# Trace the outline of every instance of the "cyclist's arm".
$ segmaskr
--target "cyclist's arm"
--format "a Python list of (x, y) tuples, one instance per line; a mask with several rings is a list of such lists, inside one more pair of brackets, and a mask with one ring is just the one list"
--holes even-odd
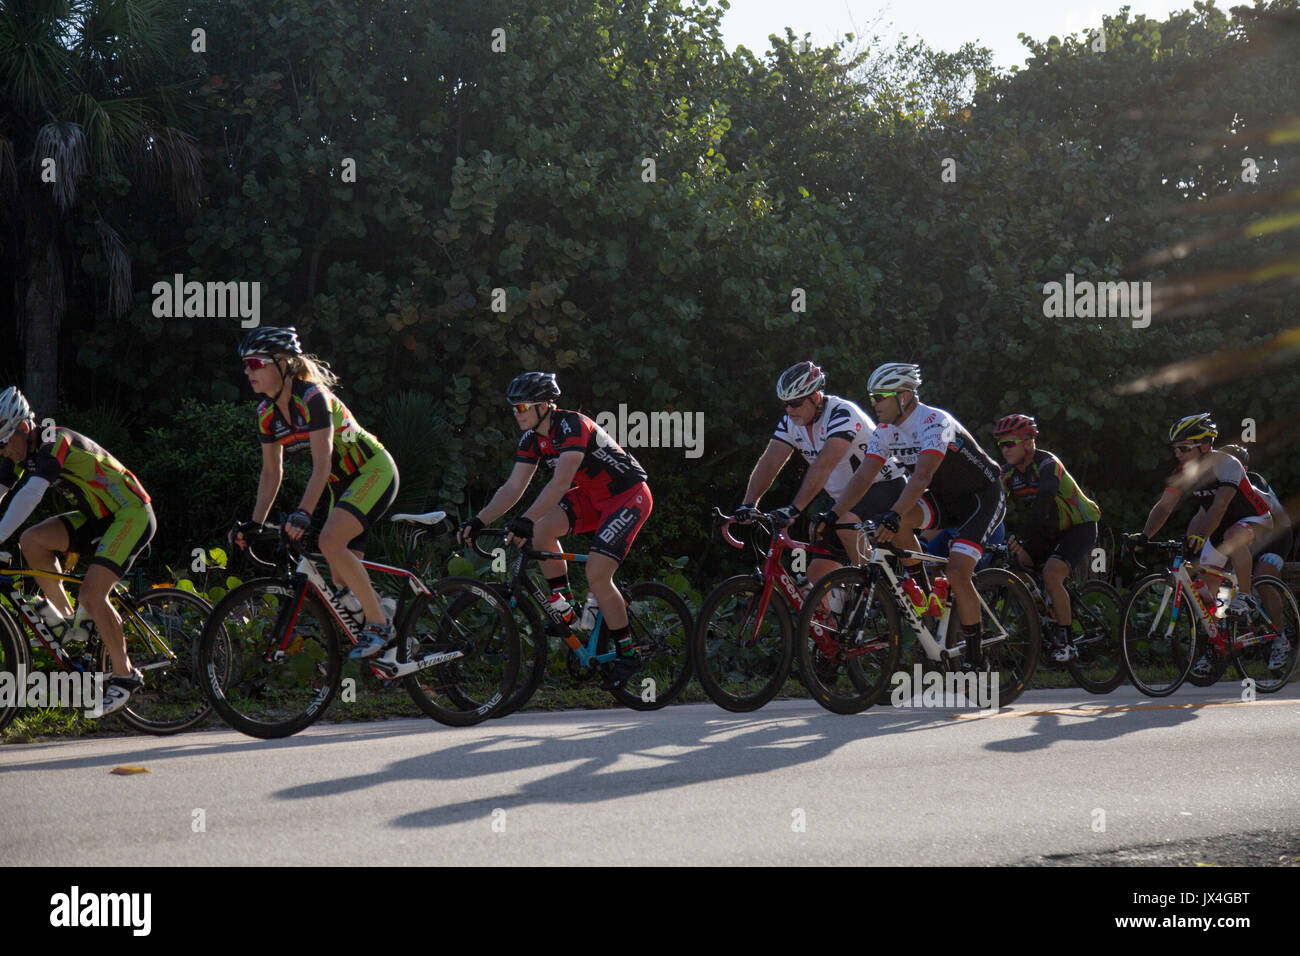
[(556, 463), (554, 476), (542, 490), (532, 505), (528, 508), (523, 517), (536, 521), (553, 511), (559, 505), (560, 501), (573, 485), (573, 479), (585, 457), (585, 452), (576, 449), (561, 453)]
[(264, 523), (275, 500), (282, 480), (283, 468), (283, 447), (277, 443), (262, 443), (263, 461), (256, 502), (252, 517), (253, 521), (258, 524)]
[(537, 468), (536, 463), (516, 462), (510, 475), (488, 503), (475, 516), (487, 526), (513, 507), (519, 500), (528, 486)]
[(333, 427), (331, 423), (325, 427), (310, 432), (310, 436), (313, 470), (298, 507), (309, 515), (313, 513), (326, 487), (332, 467), (333, 441)]
[(832, 510), (841, 515), (854, 506), (863, 496), (885, 464), (885, 459), (868, 454), (853, 475), (841, 496), (832, 506)]
[(935, 473), (941, 464), (944, 456), (938, 452), (926, 449), (921, 453), (912, 474), (892, 510), (900, 516), (905, 514), (915, 506), (929, 486)]
[(1189, 523), (1186, 532), (1186, 536), (1196, 536), (1207, 537), (1209, 530), (1207, 526), (1208, 518), (1208, 514), (1204, 508), (1199, 508)]
[(852, 443), (845, 438), (833, 437), (827, 439), (820, 453), (808, 469), (798, 491), (792, 501), (802, 513), (820, 492), (831, 473), (849, 451)]
[(1151, 510), (1143, 529), (1143, 533), (1149, 539), (1158, 533), (1173, 512), (1183, 494), (1181, 490), (1170, 487), (1165, 490), (1160, 498)]
[(1204, 535), (1208, 538), (1219, 526), (1234, 495), (1238, 493), (1236, 487), (1220, 486), (1216, 491), (1206, 519)]
[(794, 450), (790, 445), (776, 439), (771, 439), (767, 447), (756, 463), (749, 479), (743, 501), (757, 503), (770, 487)]
[(36, 509), (49, 485), (48, 479), (33, 475), (14, 496), (0, 523), (0, 543), (7, 541)]

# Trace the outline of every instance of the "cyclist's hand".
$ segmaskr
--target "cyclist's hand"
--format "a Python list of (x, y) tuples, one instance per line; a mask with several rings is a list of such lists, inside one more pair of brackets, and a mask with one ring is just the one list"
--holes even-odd
[(1188, 561), (1198, 561), (1204, 548), (1205, 542), (1204, 536), (1198, 535), (1187, 535), (1184, 544), (1184, 552), (1185, 556)]
[(512, 520), (507, 527), (510, 534), (507, 538), (507, 544), (514, 544), (527, 545), (532, 539), (534, 532), (534, 523), (531, 519), (521, 516)]
[(245, 536), (261, 531), (263, 526), (260, 522), (242, 522), (235, 520), (228, 532), (227, 539), (229, 543), (242, 549), (247, 549), (248, 543)]
[(787, 527), (791, 524), (798, 518), (800, 511), (795, 505), (792, 504), (773, 510), (769, 516), (771, 518), (774, 530), (781, 530)]
[(472, 545), (479, 534), (485, 526), (483, 522), (476, 515), (469, 520), (460, 524), (457, 534), (457, 541), (460, 546)]
[(877, 525), (876, 540), (882, 543), (888, 543), (898, 531), (900, 526), (900, 517), (895, 511), (891, 510), (870, 519)]
[(735, 510), (731, 517), (732, 520), (738, 523), (751, 523), (759, 513), (754, 502), (745, 502)]
[(298, 541), (311, 527), (311, 515), (300, 509), (288, 516), (285, 523), (285, 535), (292, 541)]
[(812, 519), (811, 535), (815, 538), (821, 537), (823, 533), (823, 529), (838, 523), (839, 517), (834, 510), (828, 510), (818, 515)]

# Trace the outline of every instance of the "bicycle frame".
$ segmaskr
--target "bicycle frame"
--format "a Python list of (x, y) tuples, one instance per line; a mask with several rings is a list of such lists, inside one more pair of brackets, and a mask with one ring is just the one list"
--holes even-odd
[[(1171, 564), (1170, 573), (1174, 582), (1174, 588), (1167, 589), (1161, 601), (1155, 620), (1160, 620), (1168, 607), (1172, 595), (1174, 603), (1164, 637), (1170, 639), (1177, 624), (1181, 605), (1178, 599), (1185, 590), (1194, 597), (1191, 603), (1195, 621), (1208, 637), (1211, 647), (1216, 654), (1227, 655), (1251, 646), (1273, 639), (1277, 632), (1276, 628), (1266, 636), (1250, 631), (1245, 635), (1235, 634), (1229, 639), (1226, 626), (1220, 626), (1217, 616), (1210, 613), (1193, 585), (1188, 568), (1189, 563), (1183, 555), (1175, 555)], [(1207, 569), (1231, 582), (1233, 596), (1237, 593), (1237, 580), (1234, 574), (1226, 569)], [(1264, 608), (1260, 605), (1259, 610), (1269, 625), (1273, 626)]]

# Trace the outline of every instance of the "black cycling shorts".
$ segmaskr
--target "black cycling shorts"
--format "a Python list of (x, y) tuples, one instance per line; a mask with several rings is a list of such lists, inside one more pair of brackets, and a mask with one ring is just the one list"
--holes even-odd
[(1074, 571), (1086, 570), (1089, 557), (1096, 544), (1098, 527), (1096, 522), (1085, 522), (1066, 529), (1054, 537), (1033, 537), (1025, 541), (1024, 546), (1037, 566), (1042, 566), (1049, 558), (1054, 557), (1063, 561)]
[(944, 500), (935, 499), (928, 491), (924, 497), (925, 504), (932, 512), (932, 518), (927, 527), (954, 529), (955, 533), (950, 548), (950, 554), (966, 554), (978, 561), (991, 534), (1002, 523), (1005, 513), (1005, 491), (999, 480), (988, 484), (983, 490), (952, 499)]

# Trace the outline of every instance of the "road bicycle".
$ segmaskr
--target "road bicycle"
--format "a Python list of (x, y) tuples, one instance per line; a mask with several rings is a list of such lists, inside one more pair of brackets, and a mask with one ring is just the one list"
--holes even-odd
[[(307, 550), (307, 538), (290, 543), (278, 526), (268, 525), (246, 537), (251, 562), (276, 574), (249, 581), (231, 590), (215, 607), (199, 641), (198, 664), (213, 709), (232, 727), (256, 738), (280, 738), (299, 732), (321, 717), (340, 689), (345, 648), (341, 634), (356, 644), (364, 627), (364, 615), (346, 602), (321, 573), (322, 556)], [(489, 718), (503, 706), (513, 690), (519, 667), (519, 639), (510, 609), (497, 595), (474, 579), (450, 577), (427, 586), (412, 570), (363, 560), (368, 571), (393, 578), (401, 590), (392, 612), (397, 634), (396, 644), (382, 655), (362, 661), (378, 678), (399, 681), (423, 713), (450, 726), (468, 726)], [(419, 515), (395, 514), (390, 520), (408, 530), (406, 562), (410, 566), (420, 538), (435, 527), (447, 528), (445, 512), (436, 511)], [(274, 547), (277, 560), (264, 560), (258, 552)]]
[[(1105, 581), (1092, 579), (1079, 583), (1067, 577), (1062, 583), (1070, 603), (1072, 620), (1070, 642), (1073, 651), (1065, 666), (1078, 686), (1092, 694), (1106, 694), (1116, 689), (1126, 676), (1119, 645), (1121, 610), (1124, 602), (1117, 590)], [(1040, 630), (1045, 638), (1039, 658), (1046, 666), (1054, 663), (1046, 637), (1055, 621), (1051, 611), (1051, 601), (1039, 573), (1030, 573), (1021, 567), (1006, 545), (991, 545), (986, 549), (993, 557), (994, 565), (1017, 575), (1030, 594), (1040, 619)]]
[[(1231, 660), (1240, 675), (1256, 691), (1267, 694), (1282, 689), (1294, 672), (1300, 650), (1300, 610), (1293, 594), (1280, 579), (1271, 575), (1252, 575), (1252, 593), (1242, 595), (1248, 611), (1240, 619), (1217, 606), (1211, 609), (1194, 587), (1192, 577), (1202, 569), (1184, 556), (1181, 541), (1150, 542), (1144, 549), (1170, 555), (1169, 570), (1151, 574), (1136, 582), (1124, 610), (1121, 634), (1121, 652), (1130, 679), (1142, 693), (1155, 698), (1170, 695), (1189, 679), (1198, 657), (1209, 655), (1208, 675), (1194, 680), (1204, 687), (1217, 681)], [(1230, 571), (1216, 571), (1229, 586), (1224, 606), (1237, 594), (1236, 577)]]
[[(809, 559), (823, 557), (838, 561), (843, 559), (821, 545), (801, 542), (792, 538), (785, 529), (776, 530), (769, 515), (756, 512), (751, 520), (771, 538), (761, 565), (752, 572), (724, 579), (704, 598), (691, 639), (696, 675), (707, 696), (722, 708), (734, 712), (750, 712), (763, 706), (779, 693), (792, 672), (794, 652), (794, 618), (802, 609), (806, 587), (785, 568), (785, 552), (801, 549)], [(712, 514), (715, 527), (729, 545), (738, 549), (746, 546), (729, 531), (736, 520), (714, 507)], [(820, 665), (826, 668), (835, 651), (829, 645)]]
[[(527, 573), (528, 561), (559, 559), (581, 564), (589, 560), (586, 554), (547, 552), (527, 547), (510, 549), (507, 583), (492, 586), (510, 606), (520, 627), (523, 651), (517, 687), (496, 716), (504, 716), (527, 704), (545, 676), (550, 647), (549, 637), (556, 637), (567, 650), (565, 660), (570, 679), (583, 682), (604, 673), (617, 656), (600, 611), (596, 607), (594, 625), (584, 638), (551, 606), (549, 589), (538, 576)], [(690, 642), (692, 619), (689, 607), (677, 593), (660, 582), (641, 581), (619, 590), (625, 600), (633, 644), (641, 648), (641, 668), (609, 693), (623, 706), (642, 711), (661, 709), (681, 694), (693, 673)], [(505, 537), (504, 529), (481, 530), (472, 545), (481, 556), (493, 556), (479, 544), (484, 537)]]
[[(965, 646), (954, 611), (955, 601), (929, 604), (941, 612), (918, 614), (902, 582), (909, 576), (900, 563), (902, 559), (916, 559), (929, 565), (946, 566), (949, 558), (877, 544), (871, 547), (865, 564), (842, 567), (819, 579), (806, 597), (795, 631), (805, 684), (818, 704), (840, 715), (859, 712), (879, 701), (891, 684), (904, 629), (911, 630), (925, 665), (943, 671), (962, 671)], [(975, 573), (973, 581), (981, 605), (980, 642), (983, 673), (998, 674), (997, 705), (1006, 706), (1018, 698), (1032, 679), (1037, 664), (1041, 640), (1039, 621), (1031, 596), (1018, 577), (1002, 569), (989, 567)], [(837, 528), (856, 528), (863, 537), (859, 548), (867, 548), (875, 523), (839, 524)], [(826, 668), (827, 648), (835, 668)]]
[[(200, 725), (211, 712), (195, 667), (195, 643), (212, 606), (203, 597), (177, 588), (157, 587), (135, 597), (120, 580), (109, 594), (109, 601), (122, 621), (128, 656), (144, 677), (144, 685), (116, 715), (131, 728), (155, 735), (173, 734)], [(79, 586), (84, 579), (77, 575), (31, 569), (0, 568), (0, 578), (7, 582), (0, 590), (0, 672), (11, 675), (17, 689), (19, 674), (93, 674), (102, 672), (106, 684), (112, 664), (100, 635), (92, 620), (72, 639), (70, 621), (57, 634), (36, 609), (44, 595), (25, 591), (23, 578), (42, 578)], [(0, 730), (9, 724), (20, 710), (17, 696), (0, 700)], [(0, 563), (8, 564), (12, 556), (0, 551)], [(76, 566), (73, 554), (68, 566)]]

